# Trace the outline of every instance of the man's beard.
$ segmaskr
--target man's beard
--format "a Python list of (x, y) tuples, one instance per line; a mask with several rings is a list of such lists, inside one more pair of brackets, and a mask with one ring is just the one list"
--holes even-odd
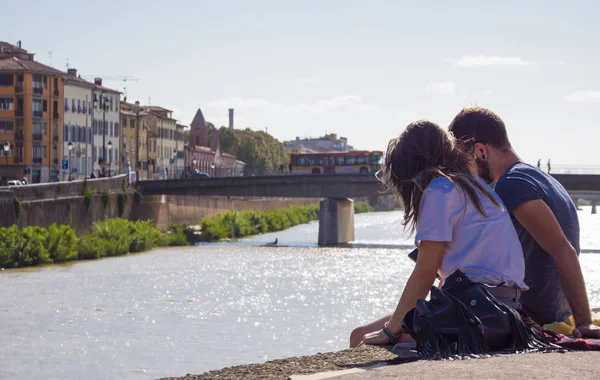
[(489, 166), (489, 162), (485, 161), (482, 161), (480, 158), (476, 157), (475, 160), (478, 170), (478, 176), (483, 179), (486, 183), (491, 184), (495, 181), (493, 177)]

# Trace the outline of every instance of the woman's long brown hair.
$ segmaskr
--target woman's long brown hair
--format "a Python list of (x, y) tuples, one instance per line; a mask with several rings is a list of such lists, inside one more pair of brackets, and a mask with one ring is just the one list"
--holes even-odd
[(433, 179), (443, 177), (448, 179), (458, 185), (470, 199), (480, 214), (487, 217), (476, 190), (480, 191), (492, 201), (497, 207), (503, 207), (490, 191), (470, 172), (468, 158), (456, 148), (456, 141), (450, 134), (431, 121), (421, 120), (409, 124), (403, 133), (397, 138), (390, 140), (384, 162), (383, 176), (382, 180), (395, 189), (404, 207), (404, 216), (403, 225), (413, 233), (419, 220), (421, 199), (426, 188)]

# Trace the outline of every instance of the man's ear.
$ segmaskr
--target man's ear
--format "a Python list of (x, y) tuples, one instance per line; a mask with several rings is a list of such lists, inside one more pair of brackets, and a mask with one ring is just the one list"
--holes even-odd
[(476, 157), (480, 159), (485, 160), (490, 157), (489, 156), (489, 151), (488, 147), (484, 144), (480, 143), (476, 143), (474, 146), (474, 153)]

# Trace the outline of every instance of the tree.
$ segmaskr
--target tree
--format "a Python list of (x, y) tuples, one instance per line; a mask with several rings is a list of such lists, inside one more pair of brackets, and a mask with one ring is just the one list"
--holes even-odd
[[(264, 175), (276, 173), (280, 165), (286, 165), (287, 161), (287, 155), (283, 144), (272, 136), (262, 131), (254, 131), (248, 128), (243, 130), (220, 127), (219, 134), (221, 151), (231, 154), (236, 155), (238, 160), (245, 162), (245, 175)], [(207, 123), (209, 130), (209, 140), (213, 149), (216, 145), (216, 128), (211, 123)]]

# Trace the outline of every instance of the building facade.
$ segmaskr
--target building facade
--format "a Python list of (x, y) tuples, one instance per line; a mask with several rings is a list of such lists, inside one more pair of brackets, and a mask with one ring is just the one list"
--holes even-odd
[[(62, 157), (61, 164), (61, 180), (78, 179), (88, 177), (92, 173), (93, 165), (93, 132), (92, 125), (93, 91), (95, 85), (78, 77), (76, 69), (69, 69), (64, 82), (64, 108), (62, 149), (61, 150)], [(69, 165), (63, 165), (66, 161)]]
[(93, 158), (93, 170), (96, 175), (110, 175), (119, 174), (121, 145), (120, 141), (120, 92), (103, 86), (101, 77), (94, 80), (94, 87), (92, 97), (92, 118), (93, 140), (92, 156)]
[(181, 124), (176, 124), (176, 152), (177, 150), (176, 157), (175, 167), (176, 167), (175, 173), (175, 177), (178, 178), (181, 174), (184, 169), (185, 171), (185, 131), (187, 127)]
[(177, 121), (172, 118), (172, 111), (158, 106), (145, 106), (144, 109), (147, 115), (149, 130), (154, 137), (153, 141), (154, 159), (153, 165), (155, 171), (153, 174), (155, 179), (159, 179), (172, 178), (177, 170), (175, 158), (177, 154), (176, 133), (176, 127)]
[[(244, 163), (236, 160), (236, 156), (231, 154), (221, 152), (218, 134), (216, 135), (215, 150), (211, 149), (208, 135), (208, 126), (202, 112), (199, 108), (190, 126), (187, 144), (185, 147), (185, 164), (187, 169), (195, 169), (207, 173), (211, 176), (234, 176), (243, 173)], [(230, 122), (232, 125), (232, 118)]]
[(146, 180), (149, 176), (149, 167), (148, 163), (150, 159), (147, 148), (149, 144), (148, 133), (148, 116), (140, 104), (133, 104), (122, 101), (120, 105), (122, 144), (122, 171), (124, 171), (128, 160), (132, 171), (136, 171), (139, 175), (138, 180)]
[(351, 151), (355, 148), (347, 144), (347, 138), (343, 137), (338, 138), (337, 134), (326, 134), (325, 136), (316, 138), (302, 138), (298, 137), (294, 140), (284, 142), (284, 146), (288, 152), (317, 152), (340, 151), (342, 152), (347, 151)]
[[(10, 179), (21, 179), (25, 177), (29, 183), (37, 183), (59, 180), (62, 135), (64, 87), (63, 81), (66, 74), (35, 61), (34, 54), (22, 49), (19, 42), (16, 46), (5, 42), (0, 42), (0, 141), (2, 145), (0, 152), (0, 165), (5, 165), (1, 176)], [(5, 153), (4, 146), (10, 148)]]

